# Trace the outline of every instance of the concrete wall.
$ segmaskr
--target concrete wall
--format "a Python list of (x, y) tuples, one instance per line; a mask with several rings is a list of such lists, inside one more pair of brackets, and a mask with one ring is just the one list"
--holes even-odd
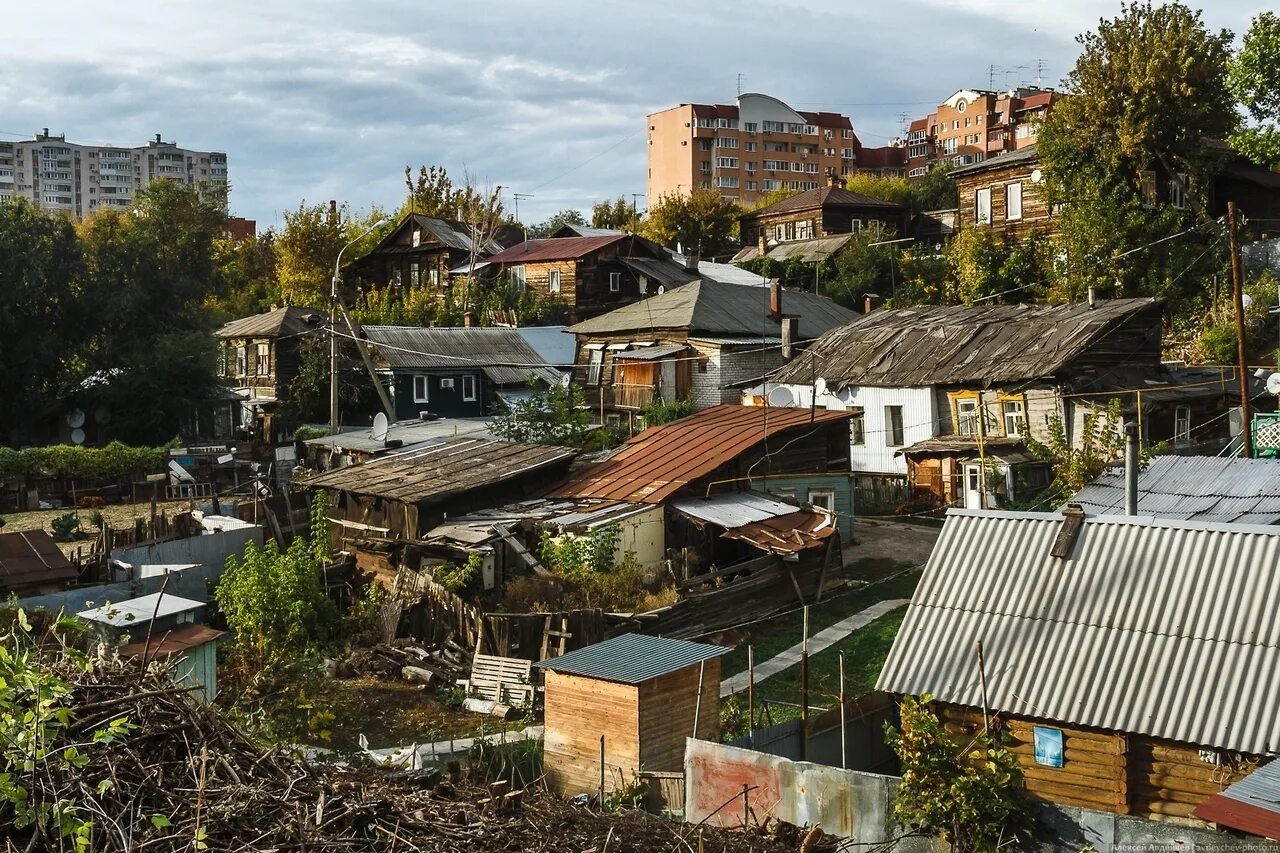
[[(685, 766), (686, 785), (685, 822), (740, 827), (744, 819), (742, 792), (745, 784), (752, 823), (772, 817), (801, 826), (819, 825), (826, 832), (851, 840), (849, 847), (884, 843), (890, 839), (889, 817), (900, 778), (800, 762), (732, 746), (690, 739), (686, 745)], [(1091, 847), (1097, 853), (1116, 851), (1190, 851), (1198, 849), (1244, 853), (1248, 851), (1280, 851), (1280, 845), (1253, 838), (1240, 838), (1211, 830), (1073, 807), (1041, 805), (1042, 838), (1036, 850), (1074, 853)], [(912, 838), (898, 842), (894, 849), (906, 853), (945, 853), (946, 845), (934, 839)]]

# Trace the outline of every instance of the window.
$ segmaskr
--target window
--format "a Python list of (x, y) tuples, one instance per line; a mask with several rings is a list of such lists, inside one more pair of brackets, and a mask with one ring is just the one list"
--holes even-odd
[(609, 272), (609, 291), (615, 293), (620, 292), (622, 276), (621, 272)]
[(734, 137), (717, 137), (714, 142), (714, 147), (719, 148), (730, 148), (734, 149), (738, 148), (738, 139)]
[(256, 346), (256, 374), (259, 376), (267, 376), (270, 372), (270, 343), (258, 343)]
[(1157, 202), (1157, 190), (1156, 173), (1153, 171), (1144, 171), (1141, 173), (1140, 186), (1143, 206), (1149, 209), (1154, 207)]
[(956, 430), (958, 435), (965, 436), (972, 436), (977, 434), (977, 419), (978, 413), (977, 398), (965, 397), (956, 399)]
[(462, 397), (464, 401), (476, 401), (477, 397), (477, 392), (476, 377), (473, 375), (464, 375), (462, 378)]
[(829, 512), (834, 512), (835, 506), (835, 492), (831, 489), (810, 489), (808, 495), (809, 503), (818, 508), (823, 509)]
[(617, 429), (621, 427), (621, 415), (614, 413), (610, 413), (606, 415), (605, 422), (608, 427), (612, 429)]
[(719, 168), (738, 168), (739, 162), (738, 158), (732, 157), (719, 157), (716, 161), (716, 166)]
[(1009, 437), (1021, 437), (1025, 418), (1024, 406), (1022, 400), (1006, 400), (1001, 403), (1005, 435)]
[(943, 140), (943, 154), (955, 154), (958, 149), (958, 137), (952, 137), (947, 139)]
[(429, 282), (434, 287), (438, 287), (439, 283), (439, 270), (433, 267), (429, 272)]
[(899, 405), (885, 406), (885, 434), (887, 447), (899, 447), (905, 443), (904, 438), (903, 407)]
[(977, 190), (975, 196), (975, 220), (976, 224), (991, 224), (991, 190), (987, 188)]
[(967, 108), (967, 102), (963, 101), (959, 101), (956, 106), (957, 111), (961, 112), (965, 112)]
[(1011, 221), (1022, 219), (1022, 185), (1019, 181), (1006, 186), (1006, 218)]
[(849, 422), (850, 428), (850, 443), (854, 446), (865, 446), (865, 423), (863, 411), (858, 410), (852, 417)]
[(1187, 206), (1187, 201), (1183, 189), (1186, 185), (1187, 177), (1184, 173), (1178, 173), (1176, 179), (1170, 179), (1169, 184), (1169, 196), (1170, 204), (1175, 208), (1184, 210)]
[(747, 152), (753, 152), (757, 151), (757, 143), (753, 142), (748, 142), (744, 144), (744, 150)]
[(1185, 445), (1190, 443), (1191, 439), (1191, 411), (1189, 406), (1184, 405), (1180, 405), (1175, 408), (1174, 429), (1174, 442), (1178, 445)]
[(602, 348), (591, 350), (587, 373), (587, 384), (592, 385), (596, 385), (600, 384), (602, 371), (603, 357), (604, 353)]
[(758, 123), (754, 122), (745, 122), (743, 126), (744, 130), (751, 133), (757, 132), (758, 128)]
[(247, 374), (247, 350), (245, 346), (241, 345), (236, 348), (236, 376), (242, 377)]
[(548, 287), (549, 292), (553, 293), (557, 293), (561, 292), (561, 270), (557, 269), (549, 270)]
[(757, 190), (757, 181), (747, 181), (745, 188), (750, 191)]
[(413, 392), (414, 402), (419, 403), (424, 403), (428, 402), (428, 383), (429, 377), (425, 375), (415, 375), (413, 378)]
[(707, 139), (698, 139), (698, 150), (705, 151), (710, 151), (712, 148), (712, 144), (711, 140)]
[(697, 369), (699, 374), (705, 374), (708, 372), (709, 362), (708, 358), (699, 358), (697, 361)]

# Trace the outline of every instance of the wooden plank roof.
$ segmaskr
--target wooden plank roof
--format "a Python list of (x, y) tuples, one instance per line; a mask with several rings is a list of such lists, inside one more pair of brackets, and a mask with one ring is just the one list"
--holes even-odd
[(0, 591), (8, 592), (45, 584), (68, 583), (77, 579), (77, 571), (48, 533), (42, 530), (33, 530), (0, 534)]

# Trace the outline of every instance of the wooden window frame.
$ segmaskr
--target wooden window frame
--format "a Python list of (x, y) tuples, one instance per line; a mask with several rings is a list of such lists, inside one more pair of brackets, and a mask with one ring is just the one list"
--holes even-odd
[(462, 382), (461, 386), (462, 398), (464, 402), (475, 402), (478, 398), (478, 389), (477, 376), (470, 374), (464, 374), (462, 377)]
[[(415, 403), (429, 403), (429, 375), (425, 374), (415, 374), (412, 378), (412, 390)], [(421, 395), (419, 392), (420, 389), (419, 384), (421, 384)]]

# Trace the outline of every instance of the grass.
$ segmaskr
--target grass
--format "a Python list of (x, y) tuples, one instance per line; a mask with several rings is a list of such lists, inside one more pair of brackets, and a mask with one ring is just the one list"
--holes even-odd
[[(722, 675), (726, 677), (747, 670), (747, 645), (753, 646), (755, 661), (764, 661), (801, 642), (803, 633), (803, 613), (796, 610), (747, 627), (740, 637), (734, 650), (722, 658)], [(892, 579), (852, 590), (839, 592), (826, 598), (820, 603), (809, 608), (809, 630), (810, 636), (882, 600), (900, 598), (910, 598), (919, 579), (919, 572), (915, 571)], [(876, 581), (913, 565), (884, 558), (867, 558), (855, 562), (845, 574), (858, 580)], [(780, 673), (773, 678), (782, 678), (787, 673)]]

